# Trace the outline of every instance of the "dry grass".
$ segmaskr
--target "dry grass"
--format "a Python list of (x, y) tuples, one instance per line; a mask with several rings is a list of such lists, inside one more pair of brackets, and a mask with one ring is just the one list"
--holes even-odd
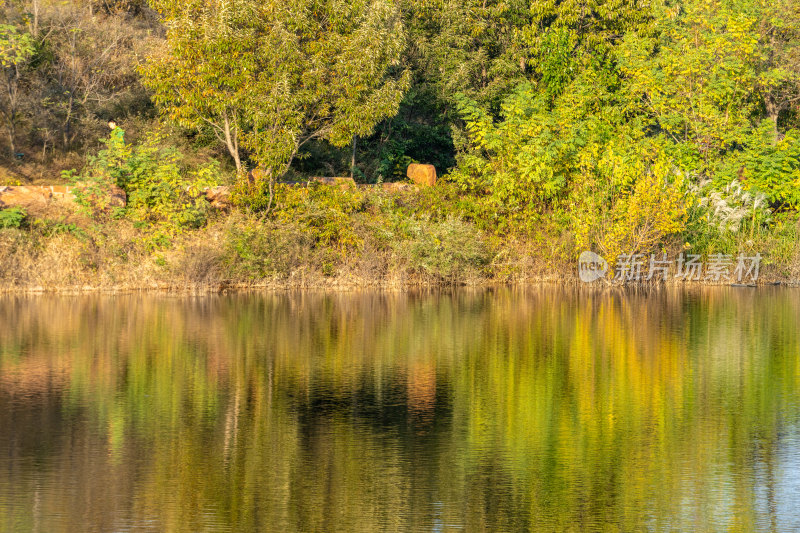
[[(0, 230), (0, 291), (121, 291), (151, 289), (181, 291), (216, 291), (247, 288), (322, 288), (329, 289), (367, 287), (396, 288), (454, 285), (483, 285), (492, 283), (575, 282), (575, 264), (566, 251), (571, 247), (570, 235), (540, 241), (484, 234), (468, 223), (453, 217), (435, 219), (394, 211), (369, 210), (356, 213), (345, 220), (347, 242), (320, 241), (317, 227), (297, 221), (276, 222), (235, 211), (219, 215), (202, 229), (186, 231), (174, 237), (169, 247), (153, 247), (152, 228), (140, 229), (127, 219), (107, 220), (100, 224), (55, 204), (32, 212), (25, 228)], [(786, 237), (779, 265), (766, 262), (761, 274), (764, 281), (789, 281), (800, 279), (800, 245)]]

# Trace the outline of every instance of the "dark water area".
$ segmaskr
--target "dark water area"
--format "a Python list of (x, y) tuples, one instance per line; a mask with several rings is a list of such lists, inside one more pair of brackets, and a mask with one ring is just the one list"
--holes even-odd
[(140, 296), (0, 297), (0, 532), (156, 531), (319, 532), (426, 531), (799, 531), (800, 519), (800, 292), (789, 289), (704, 288), (695, 290), (600, 291), (541, 287), (405, 294), (371, 292), (346, 294), (296, 293), (194, 297)]

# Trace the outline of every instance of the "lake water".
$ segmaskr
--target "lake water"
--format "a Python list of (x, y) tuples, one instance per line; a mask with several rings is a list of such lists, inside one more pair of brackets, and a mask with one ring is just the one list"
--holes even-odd
[(582, 291), (546, 287), (408, 294), (378, 293), (335, 294), (295, 293), (194, 297), (132, 296), (0, 297), (0, 532), (157, 531), (273, 531), (284, 532), (643, 530), (700, 531), (800, 531), (800, 292), (789, 289), (710, 288), (685, 291)]

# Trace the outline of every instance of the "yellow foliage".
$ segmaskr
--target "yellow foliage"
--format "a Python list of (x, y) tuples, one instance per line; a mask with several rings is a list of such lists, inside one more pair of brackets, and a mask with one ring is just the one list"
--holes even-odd
[(595, 248), (611, 265), (622, 254), (648, 253), (664, 243), (666, 238), (681, 231), (684, 227), (688, 204), (683, 191), (682, 179), (670, 182), (667, 178), (669, 168), (663, 163), (656, 163), (651, 170), (615, 198), (610, 204), (599, 205), (589, 186), (575, 196), (584, 198), (573, 215), (573, 225), (575, 229), (577, 251)]

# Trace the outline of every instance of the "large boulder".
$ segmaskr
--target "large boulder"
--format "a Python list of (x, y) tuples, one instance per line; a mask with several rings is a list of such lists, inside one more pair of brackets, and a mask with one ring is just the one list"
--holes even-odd
[(407, 170), (407, 176), (416, 184), (423, 187), (435, 185), (437, 180), (436, 168), (432, 165), (426, 164), (415, 164), (410, 164)]

